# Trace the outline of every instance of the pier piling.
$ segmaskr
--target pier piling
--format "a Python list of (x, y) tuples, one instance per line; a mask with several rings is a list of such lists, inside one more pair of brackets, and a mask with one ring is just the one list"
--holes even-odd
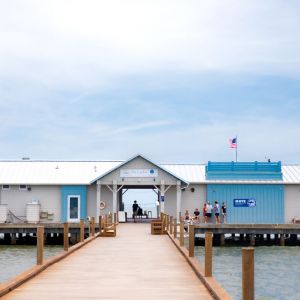
[(68, 251), (69, 247), (69, 226), (67, 222), (65, 222), (64, 225), (64, 251)]
[(184, 246), (184, 223), (181, 219), (180, 224), (180, 246)]
[(243, 300), (254, 300), (254, 248), (250, 247), (246, 248), (242, 248), (242, 284), (243, 296)]
[(205, 277), (211, 277), (212, 275), (212, 233), (210, 232), (206, 232), (205, 235)]
[(84, 221), (82, 218), (80, 221), (80, 242), (83, 242), (84, 240)]
[(44, 244), (44, 228), (43, 226), (39, 226), (38, 228), (37, 226), (37, 265), (41, 265), (43, 264), (43, 260)]
[(195, 238), (194, 229), (194, 225), (190, 225), (188, 226), (189, 230), (189, 257), (194, 257), (194, 252)]

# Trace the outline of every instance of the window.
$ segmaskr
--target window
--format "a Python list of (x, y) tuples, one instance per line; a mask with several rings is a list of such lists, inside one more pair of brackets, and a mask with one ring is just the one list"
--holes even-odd
[(27, 190), (27, 185), (19, 185), (19, 190)]
[(10, 185), (2, 185), (2, 190), (10, 190)]

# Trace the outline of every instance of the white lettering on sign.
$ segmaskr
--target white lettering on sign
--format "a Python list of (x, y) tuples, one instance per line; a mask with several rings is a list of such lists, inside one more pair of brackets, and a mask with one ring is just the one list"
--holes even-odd
[(156, 169), (121, 169), (120, 172), (120, 177), (126, 177), (137, 178), (141, 177), (148, 178), (158, 177), (158, 170)]

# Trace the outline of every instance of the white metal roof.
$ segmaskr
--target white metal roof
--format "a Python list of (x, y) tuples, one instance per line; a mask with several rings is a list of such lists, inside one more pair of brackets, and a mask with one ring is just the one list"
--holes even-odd
[[(64, 184), (74, 185), (78, 184), (87, 185), (116, 167), (122, 165), (125, 161), (33, 161), (0, 161), (0, 184), (4, 184), (17, 185), (21, 184), (36, 185), (66, 185)], [(205, 164), (162, 164), (162, 168), (190, 183), (205, 183), (209, 182), (205, 179)], [(221, 180), (208, 181), (211, 183), (273, 183), (296, 184), (300, 184), (300, 165), (282, 165), (283, 181), (239, 181), (230, 180), (230, 181)]]

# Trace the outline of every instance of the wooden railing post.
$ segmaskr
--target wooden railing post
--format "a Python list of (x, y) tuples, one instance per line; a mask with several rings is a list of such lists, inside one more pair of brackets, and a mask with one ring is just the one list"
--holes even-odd
[(243, 300), (254, 300), (254, 250), (253, 246), (248, 248), (242, 248), (242, 282), (243, 296)]
[(95, 236), (95, 219), (93, 216), (91, 219), (91, 232), (92, 236)]
[(114, 213), (113, 219), (114, 217), (114, 219), (112, 223), (116, 224), (118, 222), (117, 219), (117, 213)]
[(211, 277), (212, 275), (212, 233), (210, 232), (205, 232), (205, 277)]
[(173, 235), (173, 216), (170, 217), (170, 222), (169, 227), (170, 225), (170, 230), (169, 230), (171, 235), (172, 233)]
[(174, 222), (173, 235), (174, 239), (177, 238), (177, 220), (178, 219), (174, 218)]
[(170, 217), (171, 216), (167, 215), (166, 229), (166, 231), (169, 231)]
[(188, 225), (189, 231), (189, 257), (194, 257), (194, 250), (195, 240), (194, 229), (194, 225)]
[(64, 225), (64, 251), (68, 251), (69, 247), (69, 226), (68, 222), (65, 222)]
[(102, 216), (100, 214), (99, 216), (99, 233), (101, 233), (102, 220)]
[(180, 224), (180, 246), (184, 246), (184, 223), (181, 219)]
[(80, 242), (84, 242), (84, 228), (85, 230), (84, 225), (84, 219), (81, 219), (80, 222)]
[(44, 256), (44, 227), (42, 226), (38, 226), (37, 229), (37, 265), (41, 265), (43, 264)]

